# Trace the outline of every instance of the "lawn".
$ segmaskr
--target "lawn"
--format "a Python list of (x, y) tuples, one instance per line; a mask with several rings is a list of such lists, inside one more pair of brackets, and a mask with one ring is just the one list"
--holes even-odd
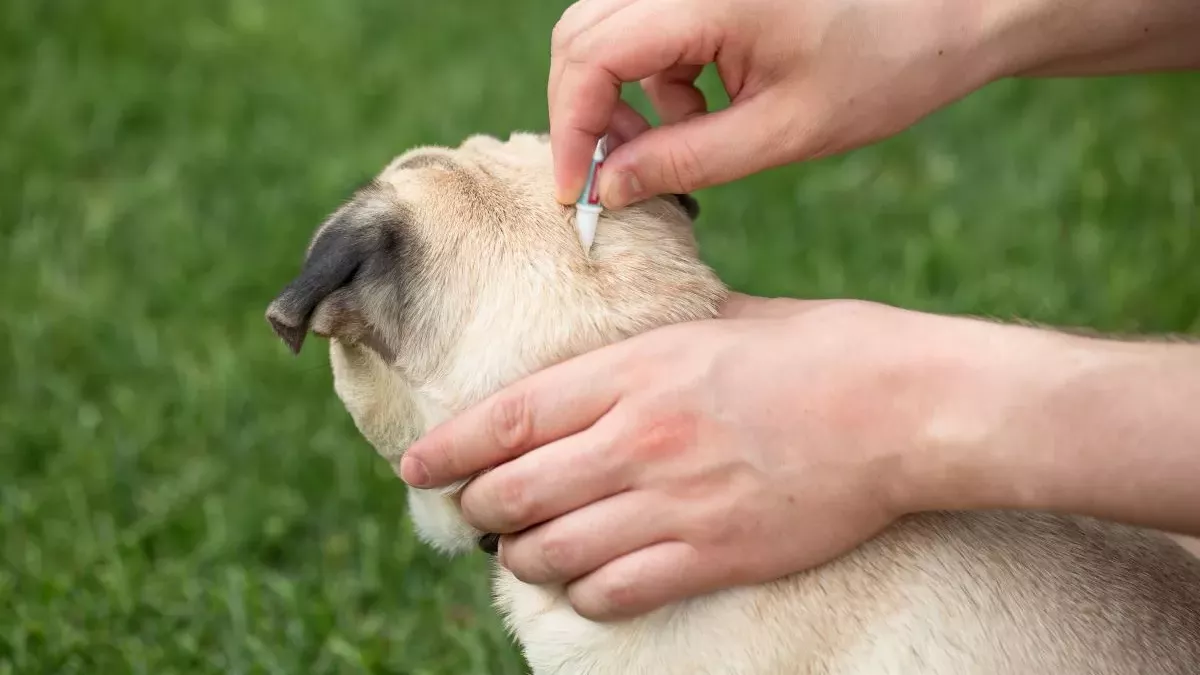
[[(436, 675), (520, 673), (524, 667), (489, 607), (483, 559), (441, 560), (415, 541), (405, 515), (403, 487), (359, 436), (334, 395), (323, 350), (292, 358), (263, 321), (264, 307), (293, 273), (311, 229), (355, 186), (395, 154), (415, 144), (456, 143), (466, 134), (544, 128), (549, 31), (565, 2), (240, 0), (178, 1), (7, 0), (0, 4), (0, 463), (0, 673), (382, 673)], [(1004, 82), (987, 88), (887, 142), (843, 156), (769, 172), (697, 195), (705, 208), (698, 229), (705, 258), (737, 289), (760, 294), (863, 297), (918, 308), (1092, 326), (1109, 331), (1200, 331), (1200, 74), (1083, 81)]]

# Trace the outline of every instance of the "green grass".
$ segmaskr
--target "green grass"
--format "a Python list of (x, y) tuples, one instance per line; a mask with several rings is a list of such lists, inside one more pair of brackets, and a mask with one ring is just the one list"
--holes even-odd
[[(483, 560), (443, 561), (417, 543), (405, 518), (402, 486), (356, 432), (334, 395), (321, 349), (292, 359), (263, 322), (263, 308), (295, 270), (309, 232), (351, 189), (397, 152), (417, 143), (455, 143), (468, 133), (544, 128), (549, 31), (564, 2), (242, 0), (178, 1), (8, 0), (0, 5), (0, 360), (0, 673), (519, 673), (524, 668), (489, 608)], [(1200, 75), (1081, 81), (1005, 82), (981, 91), (895, 139), (845, 156), (777, 170), (699, 194), (705, 212), (698, 226), (705, 256), (735, 288), (753, 293), (871, 298), (911, 307), (1139, 331), (1200, 331)]]

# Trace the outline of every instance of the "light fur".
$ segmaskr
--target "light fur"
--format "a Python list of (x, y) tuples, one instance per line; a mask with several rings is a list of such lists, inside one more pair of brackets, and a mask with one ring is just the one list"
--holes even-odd
[[(902, 520), (868, 543), (826, 566), (759, 586), (732, 589), (685, 601), (633, 620), (603, 625), (578, 617), (559, 588), (527, 585), (495, 566), (495, 602), (536, 675), (796, 675), (1000, 675), (1180, 675), (1200, 673), (1200, 563), (1163, 535), (1086, 519), (1024, 513), (923, 514)], [(312, 239), (304, 269), (267, 310), (278, 334), (297, 352), (309, 331), (329, 338), (336, 392), (366, 439), (393, 463), (420, 434), (516, 379), (564, 359), (664, 324), (713, 317), (727, 294), (723, 284), (698, 257), (686, 201), (669, 196), (603, 215), (589, 260), (576, 237), (570, 208), (553, 201), (551, 157), (545, 135), (515, 134), (507, 141), (477, 135), (456, 148), (419, 148), (401, 155), (327, 220)], [(409, 513), (422, 539), (448, 555), (466, 554), (480, 535), (458, 513), (454, 487), (446, 490), (409, 489)]]

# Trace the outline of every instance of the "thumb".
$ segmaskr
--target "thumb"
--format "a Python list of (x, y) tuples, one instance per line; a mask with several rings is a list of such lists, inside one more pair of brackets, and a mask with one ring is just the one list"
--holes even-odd
[(787, 144), (780, 141), (785, 131), (780, 121), (786, 119), (767, 97), (756, 97), (713, 113), (691, 116), (680, 122), (650, 129), (618, 147), (606, 160), (598, 176), (600, 197), (605, 208), (616, 209), (661, 194), (686, 193), (738, 179), (788, 161)]

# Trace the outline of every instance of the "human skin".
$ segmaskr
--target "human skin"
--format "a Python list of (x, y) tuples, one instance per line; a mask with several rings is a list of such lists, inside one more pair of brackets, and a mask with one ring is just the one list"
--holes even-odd
[[(558, 199), (566, 204), (578, 198), (598, 135), (609, 132), (615, 145), (598, 180), (604, 206), (613, 209), (655, 194), (687, 192), (734, 180), (778, 165), (835, 154), (891, 136), (939, 108), (992, 81), (1008, 77), (1098, 75), (1200, 67), (1200, 3), (1190, 0), (649, 0), (584, 0), (568, 8), (554, 29), (547, 95)], [(693, 82), (707, 63), (714, 63), (731, 102), (728, 108), (712, 113)], [(664, 124), (654, 129), (619, 96), (621, 82), (640, 82)]]
[(1174, 538), (1186, 549), (1195, 556), (1200, 557), (1200, 538), (1179, 536), (1174, 534)]
[[(448, 484), (489, 468), (460, 495), (464, 517), (480, 530), (502, 533), (500, 561), (524, 581), (565, 583), (576, 611), (598, 621), (634, 615), (688, 596), (808, 569), (849, 550), (903, 514), (935, 509), (1022, 508), (1081, 514), (1200, 535), (1200, 425), (1189, 411), (1200, 409), (1200, 346), (1096, 339), (850, 301), (820, 302), (735, 296), (720, 319), (660, 329), (567, 361), (518, 382), (432, 431), (408, 450), (398, 470), (404, 480), (421, 488)], [(1000, 77), (1116, 73), (1200, 66), (1200, 4), (1192, 0), (1010, 0), (994, 3), (902, 0), (753, 0), (694, 3), (663, 0), (589, 0), (573, 5), (556, 28), (549, 98), (559, 200), (574, 201), (597, 134), (607, 131), (618, 141), (599, 178), (602, 197), (610, 208), (656, 193), (693, 191), (773, 166), (851, 149), (895, 133), (937, 108)], [(692, 81), (703, 63), (714, 60), (734, 104), (709, 115)], [(654, 129), (618, 99), (618, 82), (641, 80), (665, 125)]]
[(510, 386), (418, 440), (400, 462), (402, 478), (421, 487), (444, 485), (495, 466), (472, 481), (460, 496), (464, 519), (483, 531), (502, 533), (500, 562), (529, 583), (567, 583), (571, 603), (582, 615), (602, 621), (639, 614), (671, 601), (728, 586), (761, 582), (820, 564), (854, 547), (903, 514), (929, 510), (1016, 508), (1083, 514), (1178, 532), (1200, 534), (1200, 370), (1200, 346), (1186, 343), (1115, 341), (966, 318), (927, 314), (859, 301), (770, 300), (737, 295), (718, 319), (660, 328), (551, 367)]

